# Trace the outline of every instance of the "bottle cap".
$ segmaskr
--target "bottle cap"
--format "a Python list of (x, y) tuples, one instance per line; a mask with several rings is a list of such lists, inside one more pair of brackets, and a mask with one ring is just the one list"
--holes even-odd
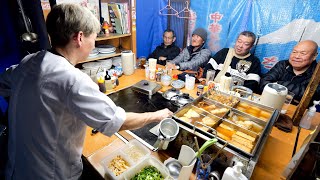
[(234, 164), (233, 170), (234, 168), (234, 172), (238, 175), (242, 173), (242, 170), (241, 170), (243, 166), (243, 163), (239, 162), (237, 162), (235, 166)]

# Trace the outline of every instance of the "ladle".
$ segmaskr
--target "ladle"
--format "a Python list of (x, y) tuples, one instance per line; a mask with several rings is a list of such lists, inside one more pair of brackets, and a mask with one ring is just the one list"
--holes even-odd
[[(171, 176), (176, 179), (179, 177), (179, 174), (181, 170), (182, 166), (181, 164), (178, 160), (174, 159), (166, 164), (166, 166), (168, 169)], [(189, 167), (192, 164), (194, 160), (202, 154), (202, 152), (210, 146), (218, 141), (216, 138), (212, 138), (214, 139), (207, 140), (195, 154), (195, 156), (188, 165)]]
[(36, 42), (38, 38), (37, 34), (31, 32), (30, 28), (29, 28), (27, 20), (29, 21), (29, 25), (30, 23), (31, 25), (30, 20), (28, 17), (26, 17), (22, 4), (21, 0), (17, 0), (17, 2), (21, 12), (24, 24), (27, 31), (26, 33), (22, 34), (21, 38), (22, 38), (23, 42), (24, 41), (35, 43)]

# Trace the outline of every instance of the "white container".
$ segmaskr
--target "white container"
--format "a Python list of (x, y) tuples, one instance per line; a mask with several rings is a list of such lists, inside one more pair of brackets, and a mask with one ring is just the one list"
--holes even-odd
[[(122, 180), (124, 179), (124, 173), (129, 170), (133, 165), (134, 167), (134, 162), (132, 162), (128, 156), (122, 152), (120, 151), (116, 151), (114, 152), (105, 158), (101, 161), (101, 165), (102, 165), (105, 171), (105, 179), (109, 179)], [(117, 176), (116, 175), (108, 166), (111, 161), (118, 156), (119, 154), (123, 160), (124, 159), (128, 164), (129, 166), (129, 168), (127, 169), (121, 174)]]
[[(190, 178), (191, 174), (197, 159), (195, 158), (194, 158), (196, 153), (195, 152), (193, 149), (188, 146), (184, 145), (182, 145), (180, 151), (178, 159), (178, 161), (182, 166), (178, 178), (178, 180), (185, 180)], [(170, 158), (165, 161), (164, 163), (165, 165), (170, 162), (175, 160), (175, 159), (170, 157)], [(190, 162), (193, 160), (193, 161), (191, 164)]]
[(244, 166), (243, 165), (241, 162), (237, 162), (235, 166), (234, 164), (234, 167), (228, 167), (225, 171), (223, 175), (221, 180), (247, 180), (248, 178), (242, 174), (242, 170), (240, 169)]
[(166, 180), (170, 179), (170, 176), (168, 171), (166, 167), (158, 160), (154, 157), (153, 156), (149, 156), (149, 157), (145, 159), (124, 173), (124, 177), (126, 180), (130, 180), (132, 178), (144, 168), (151, 165), (152, 166), (153, 166), (158, 170), (159, 170), (162, 175)]
[(150, 58), (148, 59), (149, 63), (149, 69), (152, 70), (156, 70), (157, 60), (158, 59)]
[(187, 90), (193, 90), (195, 85), (195, 77), (194, 77), (187, 75), (186, 74), (185, 81), (185, 86)]
[(135, 57), (134, 53), (133, 53), (130, 51), (123, 51), (121, 54), (121, 61), (123, 72), (126, 75), (132, 75), (134, 73), (135, 65)]
[(130, 139), (129, 143), (124, 146), (121, 150), (121, 151), (129, 157), (131, 161), (135, 163), (135, 164), (142, 161), (144, 159), (148, 157), (151, 153), (149, 149), (143, 145), (138, 141), (135, 139), (131, 140)]
[(264, 105), (272, 107), (281, 111), (282, 108), (287, 96), (288, 92), (287, 88), (285, 86), (275, 83), (268, 83), (264, 88), (262, 94), (260, 98), (260, 103)]

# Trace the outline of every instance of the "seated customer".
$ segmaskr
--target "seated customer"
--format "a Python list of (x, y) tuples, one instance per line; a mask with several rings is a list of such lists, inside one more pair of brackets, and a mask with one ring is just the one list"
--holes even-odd
[[(317, 43), (311, 40), (306, 40), (298, 43), (293, 49), (290, 55), (289, 60), (285, 60), (277, 62), (277, 64), (269, 70), (261, 80), (260, 85), (261, 92), (267, 83), (273, 83), (275, 82), (279, 84), (283, 85), (287, 87), (289, 91), (295, 94), (293, 104), (297, 104), (300, 101), (317, 65), (316, 58), (318, 53), (317, 52), (318, 47)], [(319, 100), (320, 96), (320, 87), (318, 86), (316, 91), (313, 97), (313, 99)]]
[(192, 34), (192, 38), (191, 45), (184, 48), (182, 52), (168, 64), (169, 68), (175, 69), (186, 70), (197, 71), (199, 67), (204, 66), (208, 61), (211, 54), (211, 50), (205, 49), (205, 42), (207, 38), (207, 32), (205, 29), (201, 28), (197, 28)]
[(162, 65), (166, 65), (166, 60), (171, 60), (175, 58), (180, 53), (180, 49), (179, 47), (175, 45), (176, 36), (174, 31), (170, 29), (168, 29), (164, 31), (163, 38), (163, 42), (161, 45), (157, 46), (155, 50), (148, 56), (148, 60), (149, 58), (153, 58), (157, 59), (157, 63)]
[(212, 69), (216, 71), (214, 81), (219, 83), (220, 79), (223, 75), (227, 76), (231, 76), (236, 83), (236, 85), (242, 85), (256, 92), (259, 90), (259, 85), (261, 69), (259, 59), (253, 55), (249, 51), (253, 46), (256, 39), (255, 34), (249, 31), (244, 31), (240, 33), (234, 46), (234, 48), (224, 48), (219, 51), (210, 59), (208, 63), (205, 67), (203, 77), (205, 77), (208, 70)]

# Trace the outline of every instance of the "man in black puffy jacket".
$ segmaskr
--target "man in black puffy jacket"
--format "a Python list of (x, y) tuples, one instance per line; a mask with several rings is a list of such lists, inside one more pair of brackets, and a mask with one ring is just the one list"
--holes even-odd
[[(318, 52), (317, 54), (318, 47), (317, 43), (311, 40), (306, 40), (298, 43), (293, 49), (288, 60), (279, 61), (274, 67), (269, 70), (261, 80), (260, 85), (260, 90), (263, 91), (264, 86), (268, 83), (273, 83), (275, 82), (282, 85), (286, 86), (290, 92), (292, 92), (295, 94), (293, 100), (294, 98), (293, 104), (298, 104), (301, 99), (317, 65), (316, 59)], [(318, 86), (316, 91), (313, 97), (313, 100), (320, 100), (320, 87)]]

